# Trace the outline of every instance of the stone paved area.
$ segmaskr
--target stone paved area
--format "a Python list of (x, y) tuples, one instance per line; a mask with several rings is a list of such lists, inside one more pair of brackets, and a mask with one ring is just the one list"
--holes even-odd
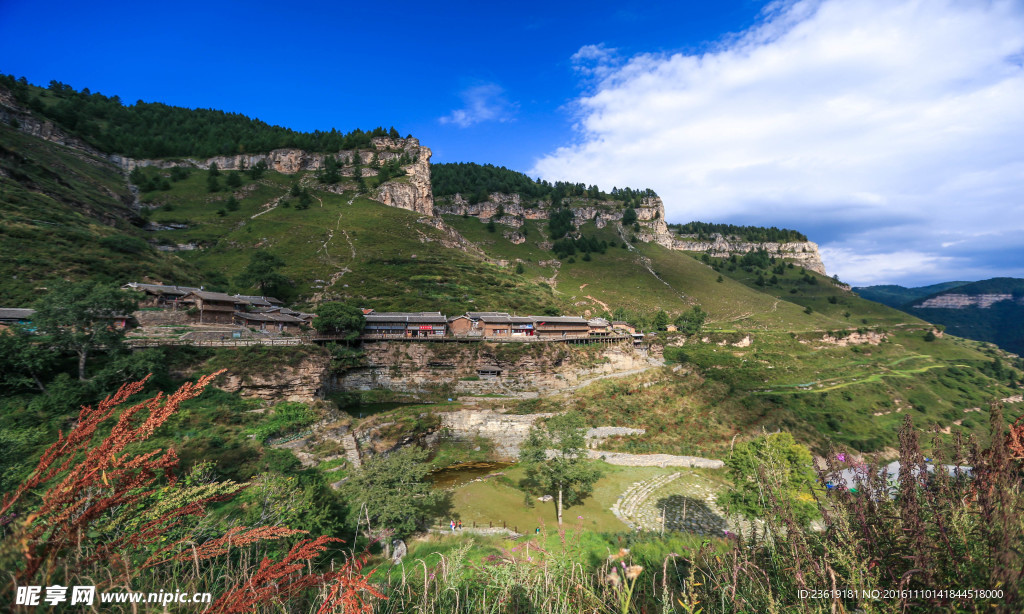
[(633, 484), (612, 507), (611, 511), (632, 529), (658, 531), (662, 530), (662, 517), (664, 513), (664, 530), (669, 531), (682, 531), (710, 535), (721, 535), (727, 530), (735, 529), (725, 518), (724, 514), (717, 504), (715, 488), (688, 472), (671, 473)]

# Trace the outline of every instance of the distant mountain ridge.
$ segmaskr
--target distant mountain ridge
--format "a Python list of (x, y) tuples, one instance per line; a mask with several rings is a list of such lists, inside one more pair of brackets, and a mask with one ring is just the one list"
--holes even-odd
[(853, 291), (857, 293), (863, 298), (884, 304), (898, 309), (916, 300), (972, 283), (967, 281), (951, 281), (926, 286), (909, 288), (898, 285), (880, 285), (864, 287), (853, 287)]
[(1020, 355), (1024, 353), (1024, 279), (1001, 277), (973, 282), (947, 282), (919, 288), (904, 288), (900, 286), (873, 286), (854, 289), (861, 297), (891, 306), (931, 322), (945, 326), (949, 332), (958, 336), (994, 343), (1002, 348)]

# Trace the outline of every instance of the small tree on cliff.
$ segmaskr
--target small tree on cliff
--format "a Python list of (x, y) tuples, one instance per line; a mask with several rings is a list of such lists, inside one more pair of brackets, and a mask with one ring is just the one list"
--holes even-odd
[[(580, 502), (591, 494), (594, 485), (601, 476), (601, 471), (586, 460), (585, 435), (585, 425), (581, 415), (574, 413), (565, 413), (548, 419), (543, 428), (537, 427), (532, 428), (528, 437), (520, 449), (520, 460), (526, 469), (527, 478), (520, 484), (528, 490), (551, 495), (556, 499), (558, 524), (562, 525), (563, 505), (570, 506)], [(548, 456), (549, 449), (552, 455)]]
[(365, 318), (361, 309), (344, 303), (336, 302), (329, 302), (321, 305), (317, 310), (317, 314), (312, 323), (313, 327), (322, 334), (341, 335), (344, 341), (353, 341), (360, 335), (365, 325)]

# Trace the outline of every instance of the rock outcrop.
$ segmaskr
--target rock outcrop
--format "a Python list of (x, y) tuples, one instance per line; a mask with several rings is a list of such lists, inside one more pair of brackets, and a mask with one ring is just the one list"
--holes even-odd
[(236, 392), (246, 398), (256, 398), (274, 401), (312, 402), (318, 398), (328, 378), (330, 362), (328, 355), (318, 354), (306, 354), (294, 364), (282, 361), (275, 363), (274, 371), (260, 372), (234, 373), (230, 370), (215, 381), (214, 386), (228, 392)]
[(762, 243), (748, 242), (726, 238), (716, 233), (711, 241), (702, 241), (696, 240), (692, 237), (678, 236), (672, 240), (671, 248), (676, 250), (706, 253), (713, 257), (728, 257), (734, 255), (742, 255), (749, 252), (763, 250), (767, 252), (769, 256), (786, 259), (802, 267), (823, 275), (827, 274), (816, 243), (810, 242), (788, 242), (784, 243), (766, 242)]
[(385, 389), (416, 394), (444, 387), (453, 394), (474, 394), (501, 393), (514, 395), (526, 393), (555, 392), (573, 387), (588, 379), (622, 372), (636, 371), (653, 365), (646, 351), (637, 349), (630, 343), (601, 346), (574, 346), (557, 343), (504, 343), (442, 344), (383, 342), (370, 342), (363, 345), (367, 366), (351, 369), (337, 376), (330, 386), (351, 390)]
[[(414, 163), (406, 167), (407, 176), (395, 180), (386, 182), (377, 188), (376, 200), (386, 205), (414, 211), (429, 216), (434, 216), (434, 203), (430, 178), (430, 158), (432, 154), (429, 148), (419, 146), (418, 140), (411, 138), (406, 139), (386, 139), (390, 141), (402, 141), (401, 146), (413, 157)], [(376, 145), (379, 139), (374, 139)]]
[[(919, 304), (913, 305), (915, 309), (927, 308), (960, 309), (976, 306), (983, 309), (991, 307), (995, 303), (1014, 299), (1013, 294), (984, 294), (972, 295), (952, 293), (947, 293), (927, 299)], [(1024, 305), (1024, 297), (1017, 301)]]
[[(407, 174), (379, 185), (373, 197), (386, 205), (406, 209), (433, 216), (433, 199), (430, 181), (430, 149), (421, 146), (418, 140), (412, 137), (404, 138), (376, 137), (371, 140), (372, 150), (344, 151), (333, 153), (315, 153), (293, 148), (276, 149), (268, 153), (244, 154), (229, 156), (219, 156), (203, 159), (192, 158), (170, 159), (137, 159), (116, 155), (109, 156), (111, 160), (127, 173), (137, 167), (151, 167), (165, 169), (180, 166), (205, 169), (215, 162), (220, 170), (241, 170), (252, 167), (261, 162), (265, 163), (269, 169), (285, 174), (323, 170), (327, 156), (333, 156), (343, 164), (339, 174), (346, 177), (354, 176), (352, 163), (354, 155), (358, 155), (361, 164), (368, 165), (375, 155), (381, 163), (406, 155), (413, 162), (403, 167)], [(366, 177), (376, 176), (377, 171), (369, 167), (363, 167), (360, 172)]]
[[(825, 275), (826, 271), (816, 244), (812, 242), (762, 243), (748, 242), (715, 234), (711, 241), (697, 241), (695, 237), (675, 235), (668, 229), (663, 200), (657, 196), (645, 198), (635, 209), (639, 230), (626, 230), (642, 242), (652, 242), (673, 250), (707, 253), (714, 257), (727, 257), (764, 249), (770, 256), (783, 258), (809, 270)], [(548, 220), (552, 204), (545, 200), (524, 202), (519, 194), (491, 193), (486, 201), (471, 204), (460, 194), (440, 199), (434, 206), (435, 211), (439, 214), (477, 217), (482, 222), (493, 221), (508, 227), (519, 228), (525, 220)], [(574, 224), (578, 230), (583, 224), (592, 221), (599, 228), (622, 220), (625, 210), (621, 205), (584, 198), (564, 202), (574, 211)], [(518, 238), (520, 233), (513, 233)]]

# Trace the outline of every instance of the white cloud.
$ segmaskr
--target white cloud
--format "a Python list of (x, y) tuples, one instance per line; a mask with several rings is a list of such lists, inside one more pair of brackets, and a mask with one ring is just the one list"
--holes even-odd
[[(884, 262), (893, 282), (909, 278), (935, 264), (973, 266), (970, 260), (941, 261), (942, 246), (989, 230), (1019, 235), (1024, 228), (1024, 70), (1024, 5), (1018, 1), (973, 2), (950, 0), (806, 0), (770, 4), (757, 27), (726, 38), (702, 55), (642, 54), (599, 74), (595, 90), (577, 100), (579, 143), (559, 149), (538, 161), (531, 173), (547, 178), (653, 188), (665, 198), (669, 221), (699, 220), (787, 224), (820, 230), (813, 238), (833, 248), (834, 269), (869, 272), (871, 262)], [(577, 65), (608, 67), (614, 51), (589, 44), (572, 57)], [(881, 257), (848, 267), (837, 263), (854, 244), (863, 258)], [(898, 225), (909, 245), (893, 246), (897, 233), (878, 231)]]
[(606, 78), (622, 63), (622, 59), (618, 54), (618, 50), (614, 48), (608, 48), (603, 43), (585, 45), (570, 57), (574, 69), (587, 77)]
[(438, 119), (441, 124), (453, 124), (465, 128), (478, 123), (490, 121), (505, 122), (511, 120), (515, 112), (517, 105), (508, 101), (505, 97), (503, 88), (496, 84), (489, 83), (471, 87), (463, 91), (460, 95), (464, 104), (463, 108), (454, 110), (449, 114)]

